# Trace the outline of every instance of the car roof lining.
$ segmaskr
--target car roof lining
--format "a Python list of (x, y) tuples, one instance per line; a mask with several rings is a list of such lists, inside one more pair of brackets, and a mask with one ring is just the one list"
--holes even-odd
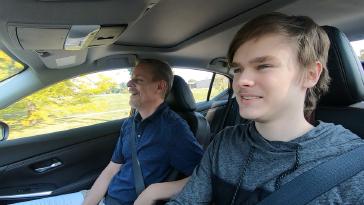
[[(125, 1), (108, 1), (95, 16), (85, 17), (89, 13), (95, 12), (93, 5), (101, 5), (99, 0), (87, 5), (83, 15), (75, 14), (85, 2), (75, 2), (70, 12), (73, 18), (65, 17), (60, 18), (57, 14), (51, 15), (52, 9), (45, 10), (46, 6), (54, 5), (67, 7), (70, 2), (64, 1), (57, 1), (53, 3), (45, 2), (37, 2), (41, 5), (39, 14), (32, 17), (32, 22), (23, 20), (29, 17), (29, 11), (24, 11), (27, 3), (16, 3), (12, 1), (6, 1), (4, 8), (8, 6), (22, 5), (20, 9), (22, 15), (11, 15), (7, 13), (9, 22), (20, 21), (31, 23), (75, 24), (88, 23), (127, 23), (131, 24), (121, 36), (115, 45), (110, 45), (105, 49), (98, 47), (88, 54), (87, 61), (94, 61), (106, 55), (121, 54), (136, 54), (140, 56), (146, 55), (157, 58), (161, 57), (174, 66), (183, 66), (178, 62), (187, 63), (191, 66), (204, 68), (212, 58), (225, 56), (230, 41), (237, 30), (245, 21), (261, 13), (277, 10), (285, 13), (309, 15), (321, 24), (333, 25), (339, 28), (343, 27), (350, 31), (363, 30), (360, 26), (350, 26), (345, 20), (351, 20), (355, 17), (359, 21), (364, 20), (360, 5), (364, 6), (364, 2), (357, 0), (350, 4), (336, 0), (328, 2), (318, 3), (314, 0), (298, 1), (281, 0), (259, 1), (253, 4), (251, 0), (241, 1), (235, 0), (228, 4), (220, 4), (217, 0), (210, 2), (213, 6), (202, 10), (201, 14), (189, 13), (190, 17), (197, 19), (202, 13), (205, 18), (196, 26), (189, 26), (195, 24), (181, 25), (173, 27), (167, 23), (163, 24), (162, 20), (173, 16), (172, 21), (183, 22), (184, 14), (183, 9), (190, 8), (195, 0), (186, 0), (174, 6), (173, 2), (161, 1), (145, 14), (143, 11), (150, 1), (135, 1), (139, 8), (125, 9), (127, 12), (122, 15), (116, 15), (124, 10), (113, 12), (115, 6), (125, 5)], [(14, 53), (18, 54), (20, 59), (30, 62), (30, 67), (44, 71), (45, 66), (39, 66), (42, 62), (37, 54), (31, 51), (22, 51), (18, 49)], [(347, 15), (351, 14), (341, 22), (330, 21), (330, 17), (337, 15)], [(168, 35), (175, 36), (168, 32), (176, 27), (184, 33), (168, 39)], [(216, 15), (208, 9), (218, 7), (222, 7), (220, 14), (208, 21), (209, 17)], [(4, 28), (8, 22), (3, 22), (0, 17), (0, 22), (4, 27), (0, 27), (1, 36), (7, 36), (7, 29)], [(13, 47), (10, 39), (3, 39), (10, 51)], [(317, 5), (330, 7), (326, 9), (309, 9)], [(363, 36), (345, 33), (350, 37), (357, 39)], [(241, 6), (234, 9), (231, 14), (227, 11), (237, 4)], [(156, 29), (144, 25), (159, 25)], [(49, 19), (42, 18), (43, 15), (50, 15)], [(250, 10), (249, 9), (260, 3), (260, 6)], [(180, 15), (172, 16), (175, 11)], [(100, 15), (105, 10), (111, 11)], [(28, 53), (23, 58), (22, 54)], [(176, 7), (182, 7), (179, 11)], [(146, 33), (149, 35), (139, 36)], [(31, 65), (34, 61), (36, 66)], [(129, 36), (134, 33), (134, 37)], [(201, 0), (197, 2), (201, 4)]]
[(264, 4), (264, 3), (273, 2), (269, 0), (229, 0), (229, 3), (218, 0), (211, 0), (207, 5), (205, 0), (186, 0), (182, 1), (174, 1), (173, 4), (169, 1), (162, 1), (143, 17), (132, 26), (124, 32), (117, 42), (117, 44), (150, 47), (172, 48), (184, 41), (189, 39), (197, 34), (209, 29), (243, 13)]
[[(216, 57), (225, 57), (231, 40), (240, 27), (248, 20), (260, 14), (272, 11), (280, 11), (287, 14), (308, 15), (321, 25), (331, 25), (337, 27), (345, 32), (351, 40), (364, 39), (364, 24), (364, 14), (361, 10), (364, 6), (364, 1), (356, 0), (343, 1), (339, 0), (325, 0), (321, 1), (311, 0), (270, 0), (253, 2), (252, 0), (232, 0), (231, 3), (218, 4), (222, 1), (213, 0), (208, 4), (216, 4), (201, 9), (201, 13), (196, 12), (190, 13), (184, 13), (183, 9), (191, 8), (194, 0), (179, 1), (176, 6), (183, 7), (179, 10), (175, 8), (174, 1), (142, 0), (134, 0), (132, 4), (127, 0), (113, 0), (103, 1), (99, 0), (87, 1), (77, 0), (73, 1), (59, 0), (49, 1), (29, 0), (4, 0), (0, 9), (0, 43), (25, 64), (29, 66), (33, 75), (29, 75), (35, 83), (29, 83), (29, 86), (33, 86), (32, 91), (67, 78), (81, 74), (101, 70), (110, 69), (110, 67), (101, 67), (95, 66), (97, 61), (109, 56), (136, 55), (140, 58), (156, 58), (166, 61), (173, 67), (184, 67), (204, 69), (229, 74), (226, 68), (208, 67), (209, 62)], [(50, 69), (37, 52), (32, 50), (24, 50), (15, 46), (9, 35), (8, 25), (12, 23), (23, 24), (66, 25), (125, 24), (129, 25), (116, 44), (88, 48), (84, 63), (60, 70)], [(56, 58), (66, 52), (62, 50), (51, 50)], [(22, 91), (18, 90), (17, 97), (34, 92), (28, 90)], [(164, 21), (169, 19), (182, 23), (174, 25)], [(2, 101), (4, 98), (0, 97), (3, 106), (15, 99)], [(169, 31), (176, 28), (177, 35), (172, 37), (167, 36), (174, 34)], [(190, 23), (192, 19), (197, 19), (202, 18), (197, 24)], [(157, 4), (146, 12), (149, 5), (153, 3)], [(188, 24), (182, 20), (189, 14)], [(145, 26), (147, 24), (155, 25), (160, 23), (157, 27)], [(198, 0), (197, 3), (201, 5), (206, 1)], [(220, 6), (221, 10), (212, 12)], [(139, 34), (132, 37), (133, 32)], [(178, 12), (174, 17), (172, 12)], [(232, 8), (232, 4), (239, 8)], [(180, 35), (177, 31), (183, 31)], [(249, 5), (244, 6), (247, 1)], [(258, 8), (253, 6), (259, 4)]]

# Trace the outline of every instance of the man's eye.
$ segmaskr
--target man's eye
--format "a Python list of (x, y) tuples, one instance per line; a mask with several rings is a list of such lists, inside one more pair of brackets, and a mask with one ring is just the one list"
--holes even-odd
[(260, 69), (258, 70), (269, 68), (273, 66), (269, 64), (260, 64), (262, 65), (258, 65), (257, 68), (258, 69)]

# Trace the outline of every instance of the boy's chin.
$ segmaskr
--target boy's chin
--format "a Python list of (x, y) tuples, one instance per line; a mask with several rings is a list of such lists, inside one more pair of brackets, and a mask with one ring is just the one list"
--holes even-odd
[(244, 111), (239, 111), (239, 113), (240, 117), (248, 120), (252, 120), (255, 121), (258, 117), (259, 119), (259, 115), (257, 113), (253, 113)]

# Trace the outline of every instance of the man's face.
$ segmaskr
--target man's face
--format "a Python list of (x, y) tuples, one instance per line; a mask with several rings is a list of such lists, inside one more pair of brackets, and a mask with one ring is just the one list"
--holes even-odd
[(132, 107), (138, 110), (145, 108), (148, 108), (155, 105), (155, 103), (161, 100), (161, 89), (158, 89), (158, 85), (160, 81), (153, 81), (153, 75), (149, 65), (145, 64), (138, 64), (134, 69), (132, 73), (131, 79), (127, 85), (129, 89), (130, 96), (129, 103)]
[(298, 72), (300, 68), (297, 59), (297, 51), (296, 44), (290, 39), (278, 34), (269, 34), (261, 37), (257, 39), (253, 39), (248, 41), (239, 47), (233, 58), (234, 76), (233, 83), (233, 87), (239, 107), (240, 115), (244, 118), (253, 120), (259, 122), (265, 122), (280, 118), (284, 116), (288, 116), (297, 115), (297, 112), (303, 112), (303, 107), (306, 89), (300, 84)]

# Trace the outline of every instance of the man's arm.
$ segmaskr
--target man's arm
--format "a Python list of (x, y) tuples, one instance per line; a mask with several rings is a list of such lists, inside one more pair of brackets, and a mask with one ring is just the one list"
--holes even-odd
[(121, 164), (113, 163), (115, 162), (110, 161), (110, 162), (97, 179), (88, 193), (83, 203), (83, 205), (96, 205), (101, 201), (105, 194), (107, 190), (111, 180), (116, 173), (120, 170), (121, 166)]
[(158, 200), (167, 200), (173, 197), (179, 193), (188, 181), (190, 177), (185, 178), (177, 181), (158, 183), (153, 184), (147, 187), (139, 196), (135, 202), (134, 205), (142, 205), (153, 204)]

